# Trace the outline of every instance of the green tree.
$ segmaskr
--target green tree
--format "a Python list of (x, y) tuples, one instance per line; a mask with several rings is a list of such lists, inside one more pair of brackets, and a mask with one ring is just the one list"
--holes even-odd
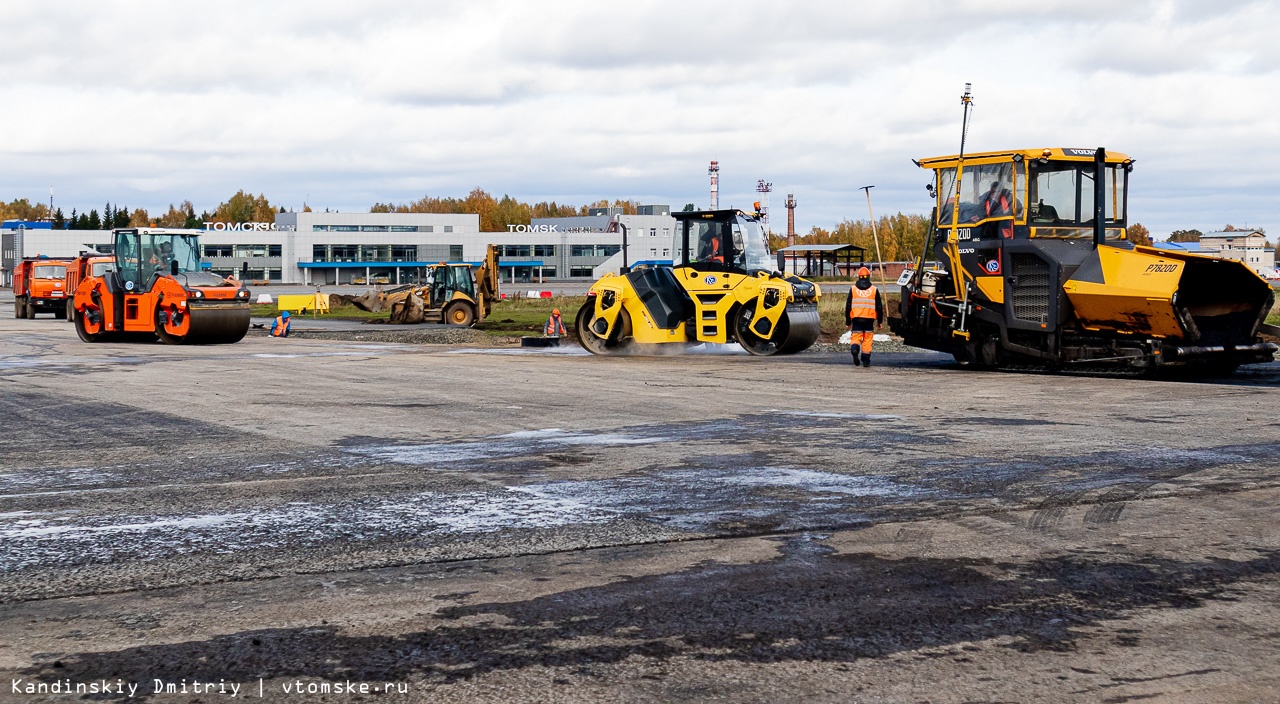
[(1127, 234), (1129, 241), (1136, 245), (1145, 246), (1151, 246), (1152, 242), (1149, 231), (1147, 228), (1139, 223), (1135, 223), (1127, 228)]
[(696, 207), (694, 203), (688, 203), (683, 207), (682, 212), (692, 212), (696, 210)]
[(113, 227), (118, 228), (122, 228), (129, 227), (131, 219), (130, 211), (125, 207), (121, 207), (113, 213)]
[(57, 230), (66, 229), (66, 219), (60, 207), (56, 209), (56, 210), (53, 216), (52, 223), (52, 227)]
[(1199, 242), (1202, 235), (1201, 231), (1194, 229), (1188, 230), (1176, 230), (1171, 233), (1168, 239), (1169, 242)]
[(92, 209), (89, 213), (85, 229), (94, 230), (99, 230), (103, 229), (102, 225), (102, 221), (96, 209)]
[(241, 190), (216, 208), (211, 219), (220, 222), (236, 223), (253, 222), (274, 222), (275, 211), (263, 194), (256, 196)]

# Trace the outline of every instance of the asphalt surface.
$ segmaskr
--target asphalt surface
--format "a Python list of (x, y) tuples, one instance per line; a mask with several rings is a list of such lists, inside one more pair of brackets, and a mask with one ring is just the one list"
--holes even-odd
[(672, 357), (596, 358), (572, 346), (550, 351), (250, 336), (236, 345), (83, 344), (65, 321), (4, 317), (0, 327), (0, 701), (138, 700), (218, 701), (236, 694), (280, 701), (823, 701), (1272, 701), (1280, 699), (1280, 529), (1272, 517), (1280, 490), (1280, 362), (1251, 367), (1227, 379), (1194, 381), (963, 371), (942, 355), (880, 353), (871, 369), (853, 368), (839, 351), (763, 360), (723, 347)]

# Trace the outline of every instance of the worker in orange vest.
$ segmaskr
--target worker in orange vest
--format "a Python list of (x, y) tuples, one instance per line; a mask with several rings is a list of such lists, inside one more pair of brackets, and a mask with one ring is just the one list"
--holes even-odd
[(287, 337), (290, 331), (291, 324), (289, 311), (282, 311), (281, 313), (273, 323), (270, 332), (271, 337)]
[(879, 291), (870, 281), (870, 270), (862, 266), (857, 273), (858, 277), (856, 283), (851, 287), (846, 306), (847, 326), (851, 332), (850, 349), (855, 365), (870, 367), (871, 357), (875, 329), (883, 323), (885, 312), (883, 301)]
[(560, 310), (557, 308), (554, 309), (545, 326), (544, 334), (549, 337), (559, 337), (566, 334), (566, 329), (563, 323)]

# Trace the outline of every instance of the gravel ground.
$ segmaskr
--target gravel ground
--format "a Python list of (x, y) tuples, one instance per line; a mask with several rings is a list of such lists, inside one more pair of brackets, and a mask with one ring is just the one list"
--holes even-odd
[[(1272, 517), (1280, 495), (1280, 364), (1254, 365), (1226, 379), (1182, 381), (963, 371), (946, 355), (902, 351), (855, 371), (842, 345), (776, 360), (723, 349), (660, 357), (599, 357), (568, 350), (464, 349), (479, 343), (403, 345), (405, 330), (385, 340), (249, 337), (235, 345), (83, 344), (64, 321), (0, 320), (0, 702), (79, 702), (81, 695), (25, 694), (13, 685), (122, 681), (142, 687), (137, 697), (88, 695), (90, 701), (221, 702), (221, 693), (155, 694), (154, 683), (226, 682), (269, 701), (368, 701), (382, 695), (295, 693), (354, 680), (405, 702), (687, 702), (1280, 701), (1280, 526)], [(408, 334), (476, 334), (471, 330), (423, 329)]]

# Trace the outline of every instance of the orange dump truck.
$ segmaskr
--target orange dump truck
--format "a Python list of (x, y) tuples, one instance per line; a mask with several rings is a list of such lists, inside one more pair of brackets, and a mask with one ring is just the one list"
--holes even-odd
[(65, 290), (69, 292), (66, 301), (66, 320), (74, 322), (74, 293), (82, 280), (92, 277), (101, 277), (114, 268), (114, 257), (93, 252), (80, 254), (69, 262), (66, 268)]
[(69, 260), (40, 257), (24, 259), (15, 267), (13, 283), (15, 298), (14, 309), (16, 318), (35, 318), (38, 313), (50, 313), (61, 319), (65, 316), (68, 291), (66, 284), (66, 274)]

